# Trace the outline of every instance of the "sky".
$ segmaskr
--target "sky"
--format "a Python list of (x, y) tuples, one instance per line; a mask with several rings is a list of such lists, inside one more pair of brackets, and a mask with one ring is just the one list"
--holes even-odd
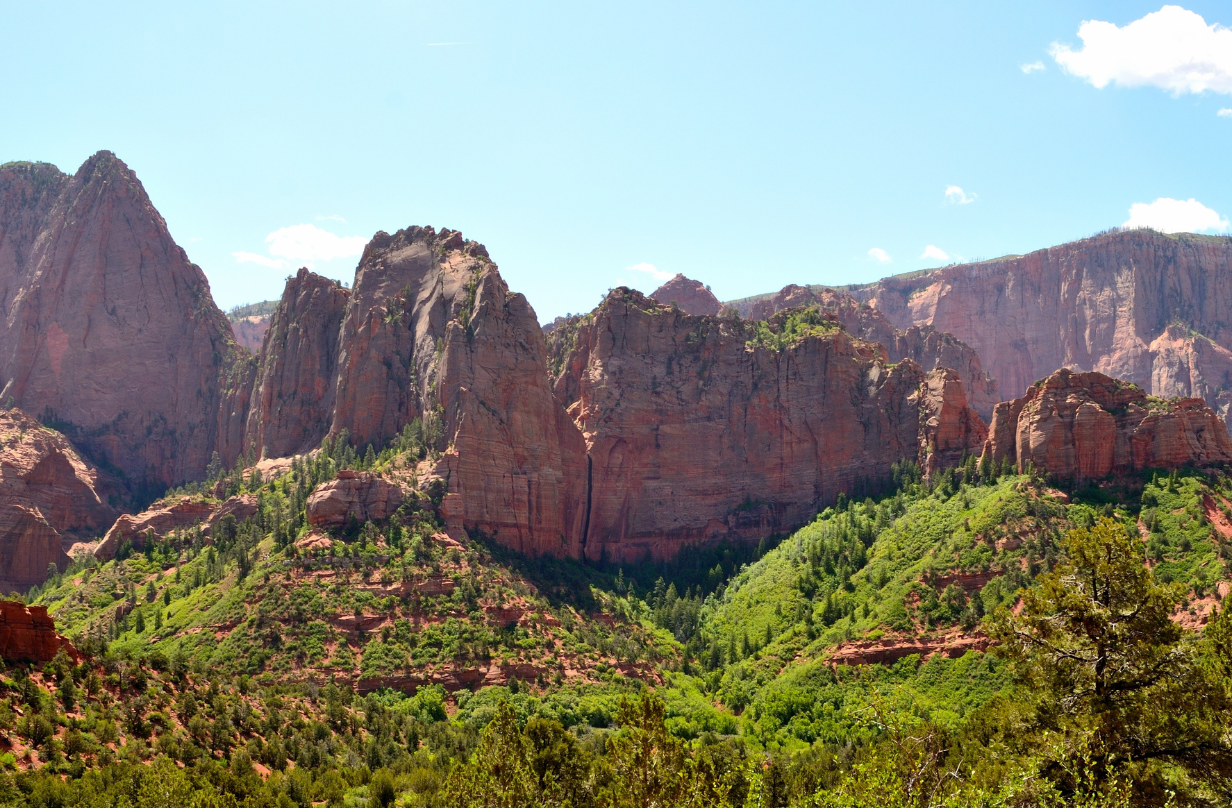
[(71, 173), (98, 149), (112, 150), (136, 172), (179, 243), (206, 274), (222, 308), (279, 297), (286, 279), (299, 265), (350, 282), (362, 247), (374, 232), (416, 225), (449, 227), (485, 244), (513, 290), (525, 293), (541, 320), (592, 309), (610, 288), (624, 284), (649, 292), (677, 271), (708, 284), (723, 301), (776, 290), (788, 283), (846, 284), (953, 262), (1032, 251), (1122, 225), (1232, 234), (1232, 2), (1108, 2), (640, 2), (164, 3), (1, 2), (0, 161), (40, 159)]

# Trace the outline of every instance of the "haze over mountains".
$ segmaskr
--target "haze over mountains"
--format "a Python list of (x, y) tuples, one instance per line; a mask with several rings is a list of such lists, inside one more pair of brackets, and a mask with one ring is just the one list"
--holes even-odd
[[(671, 557), (689, 544), (756, 538), (792, 530), (839, 496), (880, 486), (900, 460), (935, 469), (982, 452), (995, 403), (1021, 395), (1056, 369), (1094, 370), (1138, 384), (1151, 396), (1199, 398), (1226, 420), (1232, 403), (1232, 239), (1136, 231), (1111, 233), (1023, 256), (896, 277), (844, 292), (797, 285), (726, 311), (703, 284), (678, 276), (650, 297), (621, 287), (588, 315), (559, 321), (546, 337), (526, 299), (507, 287), (484, 247), (453, 230), (416, 227), (376, 235), (364, 251), (351, 289), (302, 269), (288, 281), (256, 350), (247, 350), (211, 297), (205, 276), (175, 243), (134, 173), (114, 155), (100, 151), (71, 177), (46, 164), (13, 163), (0, 168), (0, 287), (7, 313), (0, 335), (1, 398), (59, 430), (126, 494), (109, 505), (116, 508), (217, 468), (309, 452), (328, 436), (380, 448), (416, 421), (430, 429), (442, 457), (416, 472), (419, 485), (440, 481), (442, 515), (451, 529), (480, 533), (521, 552), (612, 560)], [(1227, 441), (1194, 437), (1192, 423), (1181, 418), (1160, 455), (1164, 466), (1217, 459)], [(236, 318), (261, 327), (260, 312)]]

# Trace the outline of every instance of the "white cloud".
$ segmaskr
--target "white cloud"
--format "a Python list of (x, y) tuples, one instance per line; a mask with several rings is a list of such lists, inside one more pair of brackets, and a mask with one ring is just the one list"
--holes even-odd
[(945, 198), (947, 202), (962, 205), (969, 204), (977, 199), (977, 195), (973, 193), (969, 195), (960, 187), (955, 185), (948, 185), (945, 190)]
[(949, 261), (951, 257), (944, 251), (934, 245), (927, 245), (920, 258), (925, 259), (931, 259), (941, 261)]
[(655, 280), (662, 283), (674, 277), (674, 273), (658, 269), (653, 264), (647, 263), (640, 263), (626, 268), (629, 271), (644, 273), (650, 276)]
[(1174, 5), (1168, 5), (1123, 27), (1108, 22), (1089, 20), (1082, 23), (1077, 33), (1084, 45), (1079, 51), (1055, 42), (1049, 52), (1065, 71), (1086, 79), (1098, 89), (1111, 83), (1127, 87), (1156, 86), (1174, 94), (1212, 92), (1232, 94), (1232, 30), (1217, 24), (1208, 25), (1199, 14)]
[(1036, 61), (1036, 62), (1020, 65), (1021, 71), (1025, 74), (1029, 74), (1034, 72), (1047, 70), (1045, 64), (1041, 61)]
[(262, 266), (274, 269), (282, 269), (288, 265), (285, 261), (249, 252), (240, 251), (232, 253), (233, 257), (240, 263), (253, 263)]
[(1229, 220), (1225, 217), (1221, 218), (1217, 212), (1199, 203), (1196, 199), (1182, 200), (1167, 198), (1159, 198), (1151, 203), (1136, 203), (1131, 206), (1128, 219), (1123, 226), (1128, 228), (1147, 227), (1167, 233), (1213, 231), (1229, 231)]
[(335, 221), (346, 224), (346, 219), (336, 214), (331, 214), (329, 215), (320, 215), (313, 217), (318, 221)]
[(288, 259), (293, 262), (327, 261), (332, 259), (359, 256), (367, 242), (366, 238), (361, 236), (343, 237), (309, 224), (300, 224), (282, 228), (271, 233), (265, 238), (270, 255)]
[(868, 255), (881, 263), (888, 263), (892, 260), (889, 254), (885, 250), (875, 247), (868, 250)]
[(1216, 112), (1218, 117), (1228, 118), (1232, 118), (1232, 108), (1222, 108)]

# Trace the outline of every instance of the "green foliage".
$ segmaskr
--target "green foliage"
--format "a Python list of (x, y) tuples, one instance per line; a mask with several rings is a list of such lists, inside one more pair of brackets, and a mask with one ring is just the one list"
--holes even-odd
[(825, 335), (841, 328), (836, 321), (814, 308), (792, 310), (769, 320), (759, 320), (750, 324), (753, 334), (746, 344), (750, 349), (763, 348), (776, 352), (780, 352), (800, 341), (809, 337)]

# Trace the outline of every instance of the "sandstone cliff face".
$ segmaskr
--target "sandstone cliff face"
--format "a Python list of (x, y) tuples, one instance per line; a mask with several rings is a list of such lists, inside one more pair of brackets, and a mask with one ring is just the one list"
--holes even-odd
[(894, 362), (911, 359), (927, 370), (950, 368), (957, 371), (971, 405), (985, 419), (991, 417), (993, 406), (999, 401), (997, 382), (985, 372), (979, 356), (973, 348), (950, 334), (936, 329), (929, 325), (913, 325), (901, 331), (881, 312), (847, 294), (819, 287), (803, 287), (792, 284), (784, 288), (774, 296), (755, 301), (744, 308), (749, 319), (763, 320), (789, 308), (814, 307), (834, 313), (848, 332), (866, 341), (880, 343), (886, 347), (889, 361)]
[[(687, 545), (726, 537), (739, 540), (785, 531), (805, 522), (840, 493), (887, 478), (894, 462), (919, 456), (923, 371), (909, 360), (890, 367), (881, 346), (866, 343), (831, 325), (789, 341), (779, 349), (758, 342), (756, 325), (736, 318), (687, 317), (627, 289), (616, 289), (594, 313), (553, 334), (558, 344), (571, 344), (566, 355), (556, 354), (556, 389), (585, 438), (589, 453), (590, 503), (583, 550), (588, 558), (618, 560), (671, 557)], [(959, 400), (941, 384), (933, 402), (939, 411)], [(947, 411), (934, 416), (948, 429), (953, 418)]]
[(51, 412), (87, 455), (123, 470), (134, 484), (165, 485), (200, 474), (215, 448), (222, 371), (235, 350), (230, 327), (211, 299), (205, 276), (173, 241), (134, 173), (109, 152), (98, 152), (70, 179), (48, 166), (21, 164), (0, 167), (0, 291), (6, 306), (0, 329), (0, 400), (10, 400), (29, 413)]
[(1006, 457), (1021, 470), (1032, 464), (1035, 468), (1060, 477), (1081, 480), (1154, 468), (1169, 469), (1187, 465), (1204, 466), (1232, 461), (1232, 444), (1225, 425), (1200, 399), (1150, 400), (1140, 387), (1095, 372), (1075, 373), (1063, 368), (1028, 390), (1025, 397), (997, 405), (984, 451), (998, 464)]
[(722, 304), (705, 285), (678, 273), (652, 293), (649, 297), (665, 305), (676, 304), (685, 314), (715, 316), (722, 310)]
[(483, 533), (525, 553), (577, 553), (584, 514), (585, 452), (581, 437), (553, 395), (547, 372), (545, 338), (525, 297), (510, 292), (482, 245), (465, 240), (458, 231), (414, 227), (392, 234), (378, 233), (364, 251), (352, 292), (303, 269), (287, 286), (257, 364), (255, 392), (243, 444), (266, 458), (308, 450), (327, 434), (337, 436), (345, 429), (353, 445), (382, 444), (417, 417), (439, 426), (444, 454), (434, 473), (445, 485), (455, 528)]
[[(1188, 234), (1166, 235), (1148, 231), (1129, 231), (1103, 235), (1017, 257), (944, 268), (916, 277), (888, 278), (855, 293), (884, 313), (900, 329), (926, 324), (954, 335), (976, 349), (986, 369), (997, 379), (1002, 395), (1019, 396), (1035, 381), (1062, 367), (1100, 372), (1136, 383), (1155, 396), (1200, 396), (1227, 419), (1232, 379), (1226, 351), (1232, 349), (1232, 239)], [(1179, 323), (1188, 336), (1167, 329)]]
[(87, 461), (82, 459), (62, 435), (45, 427), (18, 410), (0, 411), (0, 587), (23, 589), (44, 582), (49, 564), (55, 563), (61, 571), (69, 565), (66, 551), (74, 541), (96, 538), (117, 515), (108, 501), (119, 490)]
[(16, 601), (0, 600), (0, 660), (6, 662), (25, 662), (44, 663), (53, 660), (62, 648), (76, 663), (82, 662), (82, 656), (70, 642), (55, 631), (54, 620), (48, 615), (46, 606), (28, 606)]
[(255, 455), (274, 458), (303, 453), (317, 446), (328, 432), (333, 416), (333, 397), (338, 358), (339, 332), (350, 292), (333, 281), (301, 268), (288, 282), (278, 306), (272, 316), (268, 338), (263, 344), (256, 385), (247, 417), (245, 440)]
[(928, 373), (920, 389), (920, 449), (918, 462), (925, 475), (930, 476), (939, 470), (958, 466), (965, 456), (976, 456), (981, 452), (988, 435), (988, 428), (970, 405), (959, 374), (950, 368), (939, 368)]
[(353, 519), (360, 524), (369, 521), (380, 521), (390, 518), (404, 500), (399, 486), (374, 474), (349, 470), (341, 470), (335, 479), (318, 486), (309, 496), (306, 503), (306, 515), (309, 523), (316, 527), (343, 527)]
[(271, 322), (271, 317), (267, 315), (254, 315), (230, 320), (236, 343), (254, 353), (258, 353), (261, 349), (265, 335), (269, 329)]

